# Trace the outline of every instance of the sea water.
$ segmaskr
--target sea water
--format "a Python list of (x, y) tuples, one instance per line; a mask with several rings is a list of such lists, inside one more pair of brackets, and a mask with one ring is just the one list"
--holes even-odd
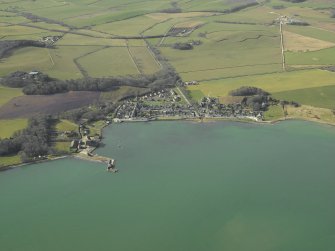
[(290, 121), (272, 125), (261, 125), (227, 122), (199, 123), (185, 122), (164, 122), (116, 124), (104, 129), (104, 146), (98, 150), (98, 154), (115, 158), (119, 174), (107, 173), (105, 165), (70, 158), (22, 167), (0, 173), (0, 250), (51, 251), (90, 251), (94, 250), (137, 251), (313, 251), (335, 251), (335, 131), (333, 127), (298, 121)]

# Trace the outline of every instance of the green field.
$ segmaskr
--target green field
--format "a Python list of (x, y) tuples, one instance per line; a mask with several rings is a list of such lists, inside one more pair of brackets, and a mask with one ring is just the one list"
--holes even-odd
[(15, 156), (1, 157), (0, 155), (0, 170), (1, 168), (2, 167), (16, 165), (17, 165), (22, 163), (20, 157), (21, 156), (16, 155)]
[(56, 130), (60, 132), (67, 131), (77, 131), (79, 126), (74, 123), (68, 120), (62, 120), (58, 122), (56, 126)]
[(335, 63), (335, 47), (331, 47), (333, 48), (323, 49), (318, 51), (302, 52), (286, 52), (286, 61), (288, 65), (334, 65)]
[[(255, 85), (281, 97), (294, 100), (307, 104), (329, 108), (333, 106), (334, 93), (332, 87), (335, 83), (334, 73), (318, 70), (299, 70), (299, 68), (316, 68), (335, 64), (335, 47), (330, 48), (322, 47), (322, 41), (335, 43), (335, 19), (330, 17), (330, 8), (335, 8), (335, 2), (331, 0), (307, 0), (301, 3), (292, 3), (280, 0), (260, 1), (254, 6), (238, 9), (230, 13), (233, 8), (252, 2), (248, 0), (194, 0), (190, 1), (150, 0), (98, 0), (71, 0), (67, 1), (43, 0), (25, 1), (8, 0), (0, 2), (0, 41), (24, 39), (39, 40), (44, 36), (59, 35), (63, 37), (50, 49), (29, 47), (17, 49), (0, 61), (0, 77), (17, 70), (27, 71), (38, 70), (58, 79), (71, 79), (87, 77), (105, 77), (155, 73), (161, 69), (158, 59), (172, 66), (184, 81), (197, 80), (201, 85), (189, 87), (192, 99), (197, 100), (206, 95), (225, 97), (229, 91), (244, 85)], [(278, 22), (275, 21), (280, 15), (309, 22), (310, 26), (283, 25), (283, 30), (292, 36), (290, 43), (293, 49), (285, 52), (287, 73), (282, 66), (281, 42)], [(321, 49), (314, 51), (304, 50), (303, 40), (312, 43), (307, 38), (319, 39)], [(0, 89), (0, 105), (21, 93)], [(171, 48), (174, 43), (187, 43), (200, 42), (191, 50), (179, 50)], [(124, 95), (138, 90), (121, 89), (115, 92)], [(179, 28), (181, 33), (163, 37), (175, 28)], [(154, 46), (159, 55), (151, 53), (147, 48), (147, 44)], [(104, 95), (118, 99), (115, 94)], [(29, 19), (28, 12), (36, 17)], [(149, 38), (141, 36), (158, 36)]]
[(281, 106), (279, 105), (275, 105), (277, 106), (270, 106), (266, 112), (264, 114), (264, 120), (268, 121), (272, 121), (283, 118), (284, 116), (284, 112)]
[(296, 33), (301, 35), (310, 37), (326, 41), (331, 42), (335, 42), (335, 34), (334, 32), (325, 30), (317, 27), (312, 26), (294, 26), (290, 25), (292, 26), (287, 26), (286, 25), (285, 30)]
[(54, 149), (60, 153), (69, 153), (70, 151), (70, 142), (56, 142), (54, 146)]
[(17, 97), (23, 95), (21, 89), (17, 88), (10, 88), (4, 87), (0, 85), (0, 106), (6, 103), (12, 99), (12, 98)]
[(308, 88), (296, 90), (281, 92), (277, 92), (273, 94), (274, 97), (278, 99), (285, 99), (290, 101), (293, 100), (300, 103), (301, 104), (324, 108), (335, 109), (335, 85), (331, 86), (324, 86), (320, 87)]
[(201, 90), (190, 90), (189, 93), (190, 91), (190, 95), (192, 99), (193, 100), (197, 102), (198, 102), (205, 96)]
[(26, 47), (15, 51), (12, 56), (4, 59), (2, 61), (0, 69), (0, 74), (3, 75), (19, 70), (22, 71), (26, 71), (39, 70), (45, 72), (50, 71), (53, 66), (52, 61), (51, 61), (48, 53), (48, 49), (44, 48)]
[[(204, 82), (199, 85), (187, 87), (190, 91), (200, 91), (205, 95), (221, 97), (228, 96), (230, 91), (238, 88), (242, 86), (253, 86), (261, 88), (276, 96), (276, 93), (281, 93), (281, 99), (298, 101), (302, 94), (300, 93), (301, 89), (322, 87), (323, 86), (335, 86), (335, 73), (321, 70), (304, 70), (302, 71), (298, 71), (282, 73), (269, 74), (254, 76), (231, 78)], [(314, 100), (309, 98), (312, 96), (305, 96), (304, 102), (308, 102), (305, 104), (316, 104)], [(312, 98), (319, 100), (321, 104), (323, 97), (319, 95)], [(329, 99), (334, 99), (333, 92), (329, 92)], [(297, 91), (298, 96), (294, 96), (291, 91)]]
[(90, 76), (96, 77), (105, 76), (116, 76), (132, 74), (138, 74), (139, 72), (137, 69), (136, 65), (130, 55), (126, 47), (110, 47), (112, 48), (107, 48), (88, 55), (80, 58), (78, 61), (82, 66), (86, 70)]
[(146, 47), (134, 47), (134, 46), (129, 48), (132, 56), (141, 73), (146, 74), (152, 74), (160, 70), (160, 65), (156, 62), (154, 57), (149, 51)]
[[(230, 77), (273, 72), (281, 72), (280, 40), (276, 28), (254, 25), (240, 25), (221, 23), (211, 23), (201, 27), (192, 37), (195, 40), (201, 40), (202, 44), (193, 48), (193, 50), (183, 51), (165, 47), (161, 47), (162, 54), (167, 58), (180, 74), (185, 81), (192, 80), (196, 80), (200, 81)], [(169, 38), (164, 40), (164, 44), (173, 44), (179, 40), (176, 38)], [(206, 34), (205, 38), (196, 37), (201, 33)], [(191, 38), (183, 38), (185, 42)]]
[(27, 127), (28, 123), (28, 120), (26, 119), (14, 119), (12, 120), (0, 120), (0, 138), (7, 138), (11, 137), (14, 133), (23, 129)]

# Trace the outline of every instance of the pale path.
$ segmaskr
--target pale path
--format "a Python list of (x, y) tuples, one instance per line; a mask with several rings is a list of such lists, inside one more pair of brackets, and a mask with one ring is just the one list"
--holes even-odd
[(189, 101), (182, 91), (181, 91), (179, 87), (176, 88), (180, 94), (184, 99), (187, 103), (189, 105), (191, 105), (190, 101)]
[[(188, 99), (180, 89), (178, 85), (176, 88), (180, 94), (190, 107), (191, 105), (192, 107), (192, 105)], [(198, 114), (197, 110), (195, 110), (195, 114), (198, 118), (199, 116), (199, 112)]]
[(285, 62), (284, 46), (284, 40), (283, 36), (282, 21), (280, 17), (280, 31), (281, 43), (281, 47), (282, 61), (282, 65), (283, 71), (286, 71)]
[(133, 55), (132, 54), (131, 50), (130, 49), (128, 40), (126, 40), (126, 46), (128, 54), (136, 69), (139, 74), (143, 74), (140, 69), (140, 68), (135, 60)]

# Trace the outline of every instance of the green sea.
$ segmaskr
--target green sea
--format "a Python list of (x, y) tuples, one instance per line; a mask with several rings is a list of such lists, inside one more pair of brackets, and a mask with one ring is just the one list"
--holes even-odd
[(302, 121), (291, 121), (272, 125), (261, 125), (227, 122), (199, 123), (187, 122), (164, 122), (121, 124), (112, 125), (105, 130), (104, 146), (98, 150), (99, 154), (115, 158), (119, 174), (107, 173), (104, 165), (70, 158), (22, 167), (0, 173), (0, 251), (160, 251), (335, 251), (335, 128)]

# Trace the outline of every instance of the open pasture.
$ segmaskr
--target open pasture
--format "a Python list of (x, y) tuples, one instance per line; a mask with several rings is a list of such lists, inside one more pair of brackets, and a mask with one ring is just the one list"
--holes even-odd
[(16, 97), (23, 95), (21, 89), (17, 88), (11, 88), (5, 87), (0, 85), (0, 107), (5, 104), (13, 98)]
[(42, 8), (34, 10), (30, 10), (35, 14), (41, 16), (47, 16), (52, 19), (60, 21), (72, 26), (79, 27), (83, 27), (102, 24), (126, 19), (159, 11), (170, 6), (170, 1), (140, 1), (138, 0), (126, 3), (123, 1), (98, 1), (94, 2), (90, 1), (75, 1), (68, 1), (61, 5), (56, 6), (52, 8)]
[(13, 136), (14, 133), (23, 129), (27, 127), (28, 123), (28, 120), (26, 119), (14, 119), (10, 120), (0, 120), (0, 139), (8, 138), (12, 136)]
[(13, 156), (8, 156), (4, 157), (0, 156), (0, 168), (5, 166), (9, 166), (21, 164), (22, 163), (20, 157), (21, 156), (15, 155)]
[(57, 35), (61, 34), (57, 32), (52, 32), (41, 29), (31, 27), (15, 25), (10, 25), (12, 26), (0, 26), (0, 39), (3, 40), (38, 40), (45, 36), (50, 35)]
[[(280, 40), (278, 34), (274, 33), (271, 28), (262, 30), (252, 30), (253, 26), (249, 24), (250, 30), (244, 30), (239, 32), (235, 31), (230, 32), (226, 31), (222, 34), (218, 34), (210, 39), (200, 39), (204, 42), (199, 46), (195, 46), (193, 50), (178, 50), (167, 47), (160, 48), (163, 54), (171, 63), (181, 75), (185, 81), (190, 80), (207, 80), (227, 77), (248, 75), (249, 74), (257, 74), (278, 71), (280, 71), (281, 56), (280, 53)], [(179, 40), (175, 38), (169, 38), (164, 41), (165, 44), (172, 44)], [(233, 29), (232, 24), (220, 24), (221, 28), (226, 27)], [(206, 30), (205, 26), (201, 29)]]
[(57, 41), (56, 45), (61, 46), (126, 46), (125, 40), (121, 39), (117, 39), (97, 38), (88, 36), (73, 34), (67, 33), (69, 34), (64, 35), (63, 38)]
[[(232, 78), (201, 82), (200, 85), (190, 86), (187, 88), (192, 91), (195, 90), (200, 90), (204, 95), (208, 96), (208, 95), (220, 97), (228, 96), (230, 91), (243, 86), (254, 86), (260, 88), (273, 94), (280, 92), (296, 90), (317, 87), (335, 85), (335, 73), (321, 70), (304, 70), (300, 71), (288, 72), (261, 75)], [(291, 100), (291, 96), (286, 96)], [(285, 96), (281, 97), (285, 99)]]
[(186, 81), (190, 81), (194, 80), (201, 81), (206, 81), (210, 78), (211, 79), (221, 79), (233, 77), (252, 75), (280, 72), (282, 71), (282, 65), (279, 63), (263, 63), (265, 64), (246, 65), (227, 67), (209, 69), (194, 71), (184, 72), (180, 72), (180, 76)]
[(271, 6), (283, 6), (287, 8), (289, 7), (292, 8), (292, 7), (297, 8), (301, 7), (304, 8), (309, 9), (307, 8), (316, 9), (322, 9), (331, 7), (335, 8), (335, 4), (333, 0), (309, 0), (299, 3), (292, 3), (287, 1), (277, 0), (272, 0), (268, 2), (267, 1), (266, 5)]
[(135, 62), (141, 73), (146, 74), (152, 74), (160, 70), (160, 66), (152, 54), (148, 51), (147, 47), (129, 47), (129, 50), (133, 59)]
[(100, 99), (104, 101), (108, 101), (117, 102), (126, 97), (133, 96), (133, 97), (142, 95), (143, 94), (150, 92), (150, 89), (148, 88), (141, 88), (129, 86), (122, 86), (117, 89), (112, 91), (106, 92), (102, 92), (100, 98)]
[(141, 16), (128, 19), (120, 21), (108, 23), (100, 25), (94, 27), (94, 31), (95, 30), (103, 32), (108, 33), (115, 36), (135, 36), (140, 35), (140, 34), (154, 25), (160, 21), (154, 19), (147, 15), (145, 16)]
[(318, 27), (302, 26), (296, 26), (290, 25), (292, 26), (286, 25), (288, 26), (284, 26), (284, 30), (304, 36), (313, 38), (329, 42), (335, 43), (335, 32), (329, 31), (324, 29), (316, 28)]
[(127, 47), (113, 47), (109, 48), (103, 49), (96, 52), (80, 58), (78, 61), (81, 66), (85, 69), (90, 76), (95, 77), (119, 76), (124, 75), (138, 74), (139, 72), (135, 63), (128, 51)]
[[(230, 9), (250, 3), (256, 3), (255, 0), (233, 0), (211, 1), (196, 0), (171, 2), (170, 0), (149, 1), (135, 0), (130, 1), (116, 0), (75, 0), (63, 1), (47, 0), (23, 1), (7, 0), (0, 2), (1, 32), (0, 39), (32, 39), (37, 40), (46, 35), (65, 35), (55, 45), (55, 49), (35, 48), (29, 47), (16, 50), (12, 56), (3, 59), (0, 64), (0, 76), (19, 70), (29, 71), (34, 70), (42, 71), (53, 77), (63, 79), (80, 78), (84, 76), (101, 77), (135, 74), (151, 74), (161, 69), (147, 47), (147, 42), (155, 46), (174, 68), (184, 81), (197, 80), (202, 84), (189, 87), (192, 97), (197, 100), (204, 95), (226, 97), (229, 91), (243, 85), (252, 85), (257, 86), (279, 96), (300, 100), (304, 103), (322, 107), (332, 107), (334, 73), (320, 70), (311, 70), (291, 72), (282, 72), (279, 25), (273, 21), (280, 15), (285, 15), (306, 21), (311, 26), (302, 26), (284, 25), (284, 41), (287, 69), (291, 70), (295, 67), (314, 67), (335, 64), (335, 30), (334, 19), (330, 18), (329, 7), (335, 7), (334, 0), (309, 0), (295, 4), (280, 0), (257, 1), (257, 5), (227, 14)], [(198, 27), (186, 36), (146, 39), (114, 39), (118, 36), (154, 36), (167, 34), (172, 28), (194, 28)], [(195, 45), (193, 50), (178, 50), (171, 48), (174, 43), (188, 43), (192, 41), (201, 41), (200, 45)], [(49, 23), (40, 21), (36, 22), (23, 17), (23, 12), (47, 18)], [(9, 10), (3, 11), (11, 6), (16, 6), (16, 12)], [(329, 92), (321, 103), (322, 92)], [(173, 10), (181, 13), (165, 13)]]
[(69, 131), (76, 131), (78, 129), (78, 125), (77, 125), (74, 123), (68, 120), (60, 120), (56, 125), (56, 130), (60, 132)]
[(270, 106), (268, 110), (264, 113), (264, 120), (268, 121), (272, 121), (283, 118), (284, 116), (284, 112), (281, 106), (282, 105), (277, 105), (273, 106)]
[(191, 1), (184, 1), (178, 5), (183, 9), (189, 11), (218, 11), (223, 12), (231, 9), (235, 7), (240, 6), (251, 3), (257, 3), (256, 0), (233, 0), (235, 1), (230, 0), (216, 1), (210, 1), (195, 0)]
[(327, 48), (334, 47), (335, 43), (325, 41), (301, 35), (287, 31), (283, 31), (284, 41), (284, 46), (286, 51), (301, 52), (311, 51), (315, 51)]
[(38, 70), (46, 72), (46, 71), (50, 70), (53, 66), (52, 62), (49, 56), (48, 49), (44, 48), (29, 47), (25, 47), (14, 51), (10, 57), (5, 58), (1, 59), (0, 64), (0, 75), (6, 75), (9, 73), (20, 70), (21, 71), (27, 71)]
[(286, 109), (288, 116), (287, 115), (288, 118), (301, 119), (306, 120), (306, 119), (317, 122), (323, 122), (330, 123), (334, 125), (335, 121), (335, 117), (332, 110), (330, 109), (315, 107), (307, 105), (302, 105), (301, 107), (297, 107), (289, 106)]
[(273, 10), (265, 6), (259, 6), (255, 7), (249, 8), (227, 15), (218, 16), (216, 19), (217, 21), (226, 22), (244, 23), (263, 24), (271, 24), (277, 17), (278, 16), (270, 12), (274, 11)]
[(301, 52), (287, 52), (285, 53), (286, 57), (286, 61), (288, 65), (298, 65), (302, 66), (302, 65), (306, 66), (311, 65), (334, 65), (335, 63), (335, 47), (330, 48), (317, 51)]
[[(293, 100), (300, 103), (300, 104), (309, 105), (316, 107), (326, 108), (331, 109), (335, 109), (335, 85), (334, 85), (330, 86), (326, 86), (310, 88), (304, 88), (302, 89), (289, 91), (281, 92), (274, 93), (273, 96), (278, 99), (285, 99), (290, 101)], [(335, 84), (335, 80), (334, 79), (334, 84)]]
[(52, 67), (46, 73), (54, 77), (61, 79), (82, 78), (83, 74), (74, 61), (76, 59), (100, 49), (100, 46), (58, 46), (57, 49), (49, 50), (50, 56), (52, 59)]

